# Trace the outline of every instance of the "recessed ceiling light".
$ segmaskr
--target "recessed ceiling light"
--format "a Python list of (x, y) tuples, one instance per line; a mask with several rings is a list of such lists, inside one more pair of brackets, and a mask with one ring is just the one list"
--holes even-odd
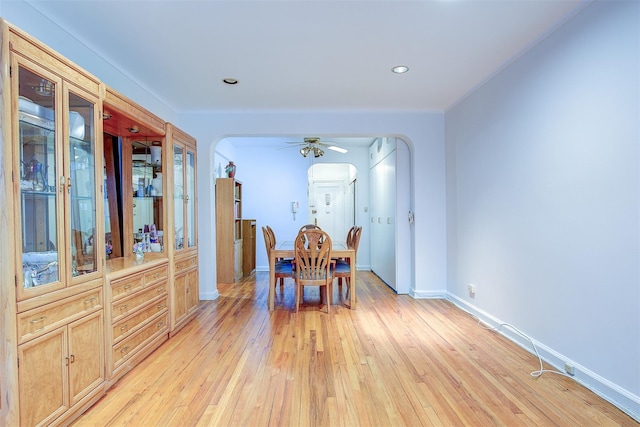
[(224, 81), (223, 82), (230, 85), (234, 85), (238, 83), (238, 80), (237, 80), (233, 78), (226, 78), (222, 80)]
[(392, 71), (395, 73), (400, 74), (408, 72), (409, 68), (406, 66), (396, 66), (392, 68)]

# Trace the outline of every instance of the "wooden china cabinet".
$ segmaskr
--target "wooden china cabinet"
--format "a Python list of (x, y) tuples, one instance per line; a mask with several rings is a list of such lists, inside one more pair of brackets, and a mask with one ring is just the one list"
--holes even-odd
[[(168, 338), (169, 326), (169, 291), (172, 281), (169, 274), (168, 248), (164, 241), (165, 233), (168, 229), (164, 171), (167, 167), (165, 135), (165, 122), (142, 107), (110, 88), (105, 88), (103, 99), (103, 120), (105, 147), (104, 176), (108, 204), (105, 239), (112, 249), (106, 264), (105, 306), (107, 351), (106, 356), (106, 374), (109, 387)], [(138, 249), (140, 256), (134, 254), (134, 247)], [(120, 173), (113, 173), (120, 167)]]
[(103, 208), (100, 180), (102, 147), (100, 109), (100, 81), (27, 35), (2, 23), (2, 55), (10, 74), (3, 76), (2, 88), (5, 111), (3, 115), (3, 153), (9, 145), (12, 154), (3, 156), (4, 167), (11, 172), (12, 203), (7, 214), (12, 215), (13, 229), (1, 243), (13, 247), (14, 302), (6, 297), (9, 290), (3, 282), (4, 321), (16, 327), (12, 335), (7, 327), (3, 332), (4, 357), (16, 363), (17, 371), (10, 366), (2, 373), (4, 393), (18, 399), (11, 401), (10, 414), (3, 421), (24, 426), (64, 423), (101, 397), (105, 389), (104, 348), (104, 314), (103, 273), (104, 253), (97, 249), (104, 245), (102, 223), (97, 217)]
[(169, 160), (169, 177), (172, 184), (168, 190), (171, 194), (169, 213), (174, 232), (167, 237), (169, 254), (174, 261), (170, 269), (174, 280), (172, 290), (172, 306), (170, 318), (171, 335), (173, 335), (195, 316), (199, 303), (198, 268), (197, 231), (196, 166), (196, 140), (171, 124), (167, 124), (167, 133)]
[(0, 332), (0, 425), (68, 425), (105, 394), (107, 389), (195, 316), (199, 304), (196, 204), (196, 140), (104, 84), (94, 76), (0, 18), (0, 264), (0, 305), (3, 309)]

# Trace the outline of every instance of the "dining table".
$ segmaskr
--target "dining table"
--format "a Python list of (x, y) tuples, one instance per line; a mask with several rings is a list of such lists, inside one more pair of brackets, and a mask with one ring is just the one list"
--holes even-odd
[[(269, 252), (269, 287), (268, 302), (269, 310), (272, 311), (275, 309), (275, 286), (276, 282), (275, 273), (275, 265), (277, 259), (285, 258), (290, 259), (294, 258), (294, 241), (283, 241)], [(344, 242), (332, 241), (332, 259), (336, 259), (340, 258), (348, 260), (350, 267), (350, 286), (349, 299), (346, 303), (350, 309), (356, 309), (356, 252), (354, 248), (349, 248)]]

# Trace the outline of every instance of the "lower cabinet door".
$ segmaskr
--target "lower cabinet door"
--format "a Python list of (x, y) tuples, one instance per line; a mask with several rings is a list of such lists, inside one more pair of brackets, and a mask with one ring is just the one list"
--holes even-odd
[(186, 274), (186, 311), (190, 313), (198, 308), (199, 304), (199, 296), (198, 273), (198, 269), (193, 269)]
[(186, 293), (187, 285), (187, 273), (183, 273), (176, 276), (174, 280), (174, 304), (174, 308), (175, 324), (177, 324), (186, 316), (187, 312), (187, 303), (186, 299), (187, 297)]
[(68, 374), (67, 341), (67, 327), (65, 326), (18, 346), (19, 365), (20, 423), (21, 427), (49, 424), (65, 412), (69, 407), (69, 399), (67, 383)]
[(68, 326), (69, 340), (69, 380), (71, 404), (72, 406), (102, 383), (105, 379), (104, 342), (104, 327), (103, 312), (102, 310), (72, 323)]

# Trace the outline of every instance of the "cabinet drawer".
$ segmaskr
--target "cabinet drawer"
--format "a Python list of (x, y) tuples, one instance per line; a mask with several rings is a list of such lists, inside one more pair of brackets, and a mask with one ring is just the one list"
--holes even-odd
[(143, 288), (143, 275), (136, 275), (129, 277), (111, 282), (112, 301), (115, 301), (124, 297), (132, 294), (138, 291)]
[(156, 296), (164, 294), (168, 291), (166, 289), (167, 281), (158, 283), (135, 294), (116, 302), (112, 303), (112, 322), (116, 322), (130, 314), (134, 313), (137, 309), (156, 297)]
[(97, 288), (92, 290), (18, 314), (18, 329), (19, 343), (23, 343), (58, 327), (69, 323), (101, 308), (103, 303), (102, 288)]
[(154, 301), (147, 307), (130, 317), (121, 320), (113, 325), (113, 342), (121, 341), (120, 340), (134, 332), (149, 319), (155, 316), (160, 312), (167, 310), (167, 298), (166, 296)]
[(143, 284), (146, 285), (159, 281), (168, 279), (168, 268), (165, 264), (165, 266), (158, 267), (150, 270), (144, 273), (143, 280)]
[(175, 263), (175, 274), (177, 274), (184, 270), (192, 268), (197, 266), (197, 255), (195, 255), (190, 257), (178, 260)]
[(121, 342), (113, 346), (112, 352), (113, 370), (123, 363), (129, 358), (135, 355), (148, 341), (157, 336), (168, 332), (168, 318), (166, 313), (155, 319), (154, 320), (134, 334), (121, 341)]

